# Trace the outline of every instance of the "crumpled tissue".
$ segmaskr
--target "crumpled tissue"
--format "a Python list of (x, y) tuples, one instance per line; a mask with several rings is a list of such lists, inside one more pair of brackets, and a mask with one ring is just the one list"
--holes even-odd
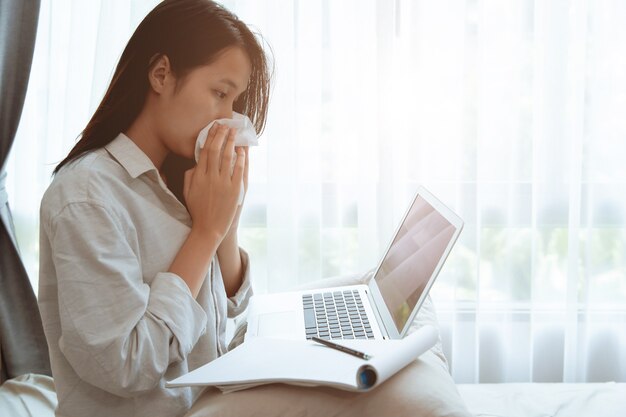
[[(216, 123), (237, 129), (235, 140), (235, 146), (258, 146), (258, 137), (251, 121), (247, 116), (233, 111), (233, 119), (217, 119), (211, 122), (199, 132), (196, 142), (194, 157), (197, 163), (198, 162), (201, 148), (203, 148), (208, 136), (208, 133), (212, 126)], [(239, 197), (238, 204), (242, 204), (245, 192), (244, 190), (243, 179), (242, 180), (242, 185)], [(231, 164), (231, 175), (236, 159), (236, 153)]]

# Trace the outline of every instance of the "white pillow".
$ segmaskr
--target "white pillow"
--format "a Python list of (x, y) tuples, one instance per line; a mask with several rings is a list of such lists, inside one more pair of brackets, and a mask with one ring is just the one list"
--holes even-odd
[(34, 416), (41, 417), (54, 417), (57, 404), (57, 399), (54, 384), (52, 378), (48, 376), (35, 374), (27, 374), (5, 381), (0, 387), (0, 415), (4, 416), (19, 417), (23, 416), (28, 417)]
[(279, 384), (273, 384), (227, 394), (223, 394), (215, 388), (208, 388), (185, 416), (190, 417), (229, 416), (283, 416), (353, 416), (358, 417), (379, 416), (428, 416), (467, 417), (471, 416), (459, 394), (452, 379), (436, 355), (429, 351), (413, 363), (372, 391), (365, 393), (355, 393), (323, 387), (309, 388)]

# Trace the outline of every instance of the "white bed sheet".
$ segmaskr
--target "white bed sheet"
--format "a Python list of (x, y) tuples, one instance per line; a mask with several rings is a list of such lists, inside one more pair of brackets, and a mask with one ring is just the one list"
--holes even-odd
[(626, 383), (611, 383), (602, 383), (570, 384), (562, 383), (517, 383), (495, 384), (458, 384), (457, 386), (470, 411), (477, 417), (614, 417), (626, 417)]

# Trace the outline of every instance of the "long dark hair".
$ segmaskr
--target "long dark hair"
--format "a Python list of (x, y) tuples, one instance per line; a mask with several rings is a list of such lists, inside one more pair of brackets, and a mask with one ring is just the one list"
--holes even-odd
[(233, 14), (220, 5), (210, 0), (165, 0), (154, 8), (137, 27), (124, 50), (105, 95), (77, 142), (66, 158), (57, 165), (53, 173), (57, 173), (63, 166), (91, 150), (103, 147), (113, 140), (119, 133), (127, 129), (140, 113), (147, 95), (149, 84), (147, 75), (152, 64), (157, 61), (156, 57), (167, 55), (178, 82), (196, 67), (208, 64), (225, 48), (237, 45), (248, 53), (252, 69), (248, 87), (233, 105), (233, 110), (247, 115), (252, 121), (258, 134), (262, 133), (265, 126), (270, 89), (270, 75), (265, 54), (261, 45), (249, 28)]

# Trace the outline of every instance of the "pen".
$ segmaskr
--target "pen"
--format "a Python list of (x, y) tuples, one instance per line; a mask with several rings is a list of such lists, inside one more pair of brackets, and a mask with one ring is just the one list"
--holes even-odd
[(326, 346), (357, 357), (367, 360), (369, 360), (372, 356), (362, 352), (358, 351), (352, 349), (326, 340), (315, 337), (312, 337), (312, 340), (316, 342)]

